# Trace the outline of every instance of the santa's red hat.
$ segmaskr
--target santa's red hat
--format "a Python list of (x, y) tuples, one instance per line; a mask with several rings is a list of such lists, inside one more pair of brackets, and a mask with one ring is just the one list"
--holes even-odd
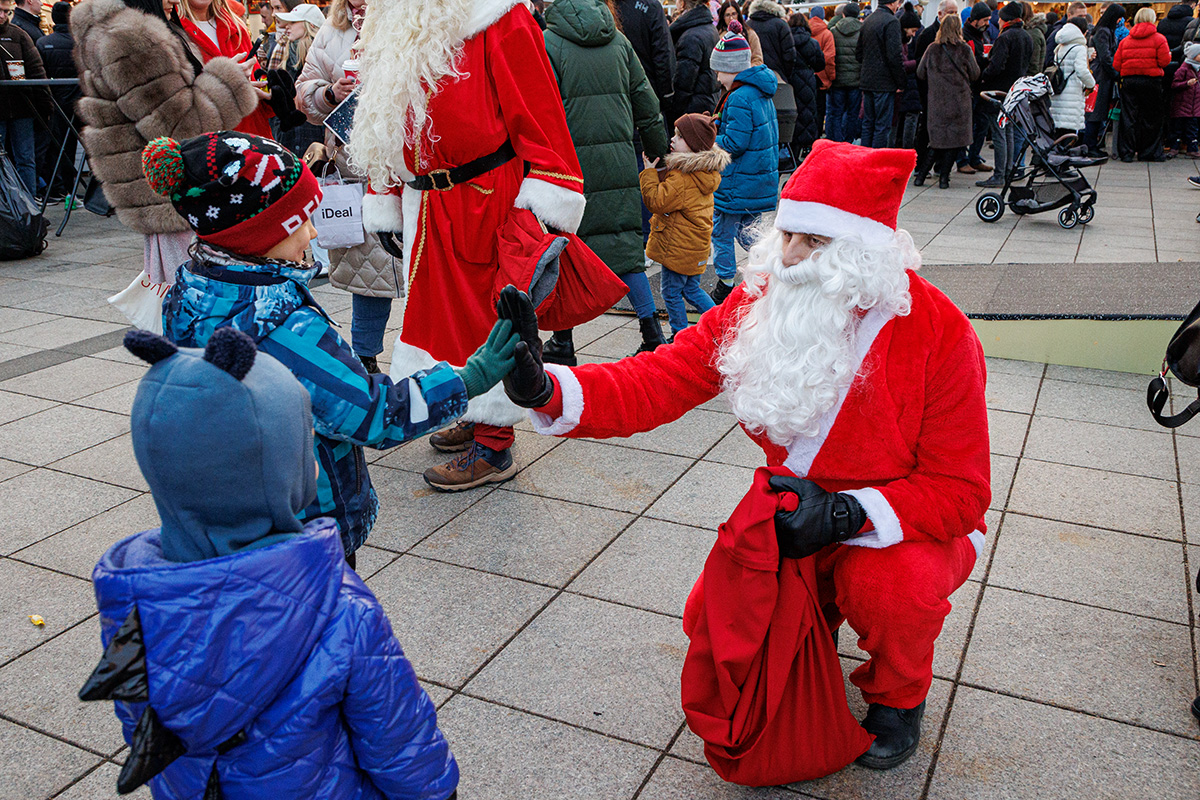
[(832, 237), (857, 236), (870, 245), (890, 242), (896, 228), (898, 212), (908, 180), (915, 166), (915, 151), (907, 149), (875, 149), (821, 139), (817, 141), (809, 155), (786, 183), (782, 192), (775, 223), (778, 229), (789, 232), (814, 234)]

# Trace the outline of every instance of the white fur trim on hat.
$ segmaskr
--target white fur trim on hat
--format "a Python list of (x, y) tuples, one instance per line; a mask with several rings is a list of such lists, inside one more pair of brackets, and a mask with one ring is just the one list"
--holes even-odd
[(575, 233), (580, 225), (584, 212), (586, 201), (582, 193), (536, 178), (527, 176), (523, 180), (514, 203), (515, 207), (529, 210), (548, 226), (567, 233)]
[(378, 194), (368, 193), (363, 196), (362, 205), (362, 215), (364, 230), (369, 233), (390, 232), (399, 232), (403, 230), (403, 217), (400, 198), (393, 194)]
[(530, 409), (530, 418), (535, 431), (539, 434), (557, 436), (564, 435), (579, 425), (584, 408), (584, 399), (581, 385), (569, 367), (547, 363), (544, 368), (556, 381), (561, 392), (563, 411), (559, 417), (552, 418), (546, 414)]
[(792, 200), (781, 198), (775, 220), (775, 227), (786, 232), (813, 234), (835, 238), (846, 236), (856, 236), (866, 243), (872, 245), (882, 245), (891, 241), (896, 231), (886, 225), (870, 218), (857, 215), (836, 207), (814, 202)]

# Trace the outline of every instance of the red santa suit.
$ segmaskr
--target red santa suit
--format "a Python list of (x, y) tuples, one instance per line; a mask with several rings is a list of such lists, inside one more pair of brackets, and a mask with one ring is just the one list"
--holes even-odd
[[(990, 463), (985, 394), (985, 363), (981, 346), (964, 314), (936, 288), (910, 271), (911, 314), (889, 318), (880, 310), (868, 311), (860, 320), (857, 339), (860, 367), (837, 403), (820, 421), (820, 433), (783, 448), (761, 435), (750, 435), (763, 449), (768, 466), (784, 465), (828, 491), (852, 494), (864, 508), (874, 530), (817, 553), (821, 600), (832, 628), (846, 619), (860, 637), (858, 645), (872, 657), (850, 676), (868, 702), (909, 709), (923, 701), (932, 680), (933, 647), (950, 607), (947, 597), (965, 581), (982, 549), (985, 511), (990, 503)], [(754, 297), (740, 286), (723, 304), (703, 314), (698, 324), (678, 333), (672, 345), (616, 362), (568, 368), (546, 365), (556, 382), (556, 399), (546, 408), (562, 410), (553, 418), (537, 411), (531, 414), (537, 432), (583, 438), (625, 437), (669, 423), (720, 393), (722, 377), (716, 366), (720, 343), (725, 341)]]
[[(584, 208), (582, 173), (566, 123), (564, 109), (539, 28), (526, 6), (517, 0), (483, 0), (474, 6), (469, 31), (456, 64), (462, 78), (443, 80), (428, 102), (429, 124), (417, 147), (405, 146), (403, 156), (407, 172), (396, 177), (404, 181), (462, 165), (493, 153), (509, 140), (517, 156), (502, 166), (446, 191), (422, 191), (406, 186), (378, 194), (373, 186), (363, 201), (364, 227), (370, 232), (403, 231), (407, 296), (403, 327), (392, 357), (391, 374), (405, 376), (443, 360), (460, 366), (486, 339), (497, 317), (492, 298), (497, 276), (498, 232), (514, 209), (527, 209), (550, 228), (575, 233)], [(473, 400), (464, 419), (500, 426), (513, 425), (525, 414), (508, 401), (500, 386)]]

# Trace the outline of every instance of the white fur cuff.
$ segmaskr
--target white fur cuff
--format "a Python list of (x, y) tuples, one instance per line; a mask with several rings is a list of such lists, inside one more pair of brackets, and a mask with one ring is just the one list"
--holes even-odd
[(869, 487), (861, 489), (842, 492), (853, 497), (862, 505), (874, 527), (874, 530), (843, 542), (842, 544), (879, 549), (900, 543), (903, 539), (901, 525), (897, 515), (882, 493), (876, 488)]
[(543, 435), (561, 436), (569, 432), (579, 425), (584, 408), (584, 400), (581, 385), (569, 367), (547, 363), (544, 368), (557, 382), (562, 395), (563, 414), (556, 419), (540, 412), (530, 409), (530, 418), (535, 431)]
[(390, 232), (399, 232), (403, 230), (403, 217), (400, 198), (392, 194), (376, 194), (368, 193), (363, 196), (362, 213), (364, 230), (369, 233)]
[(576, 233), (583, 216), (586, 201), (582, 193), (536, 178), (527, 176), (522, 181), (518, 195), (514, 202), (515, 207), (529, 210), (548, 226), (567, 233)]

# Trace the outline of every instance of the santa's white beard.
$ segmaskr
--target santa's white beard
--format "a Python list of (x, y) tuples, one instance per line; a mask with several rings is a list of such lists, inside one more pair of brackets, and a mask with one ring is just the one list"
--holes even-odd
[(822, 416), (837, 404), (841, 392), (847, 388), (858, 370), (857, 333), (862, 311), (877, 308), (889, 315), (906, 315), (911, 307), (906, 269), (919, 267), (919, 257), (907, 232), (899, 231), (893, 241), (883, 246), (866, 245), (855, 239), (839, 238), (799, 264), (784, 268), (781, 256), (781, 238), (777, 232), (754, 249), (746, 273), (747, 290), (757, 296), (722, 346), (717, 364), (737, 418), (752, 432), (763, 433), (774, 443), (786, 447), (797, 438), (818, 435)]

